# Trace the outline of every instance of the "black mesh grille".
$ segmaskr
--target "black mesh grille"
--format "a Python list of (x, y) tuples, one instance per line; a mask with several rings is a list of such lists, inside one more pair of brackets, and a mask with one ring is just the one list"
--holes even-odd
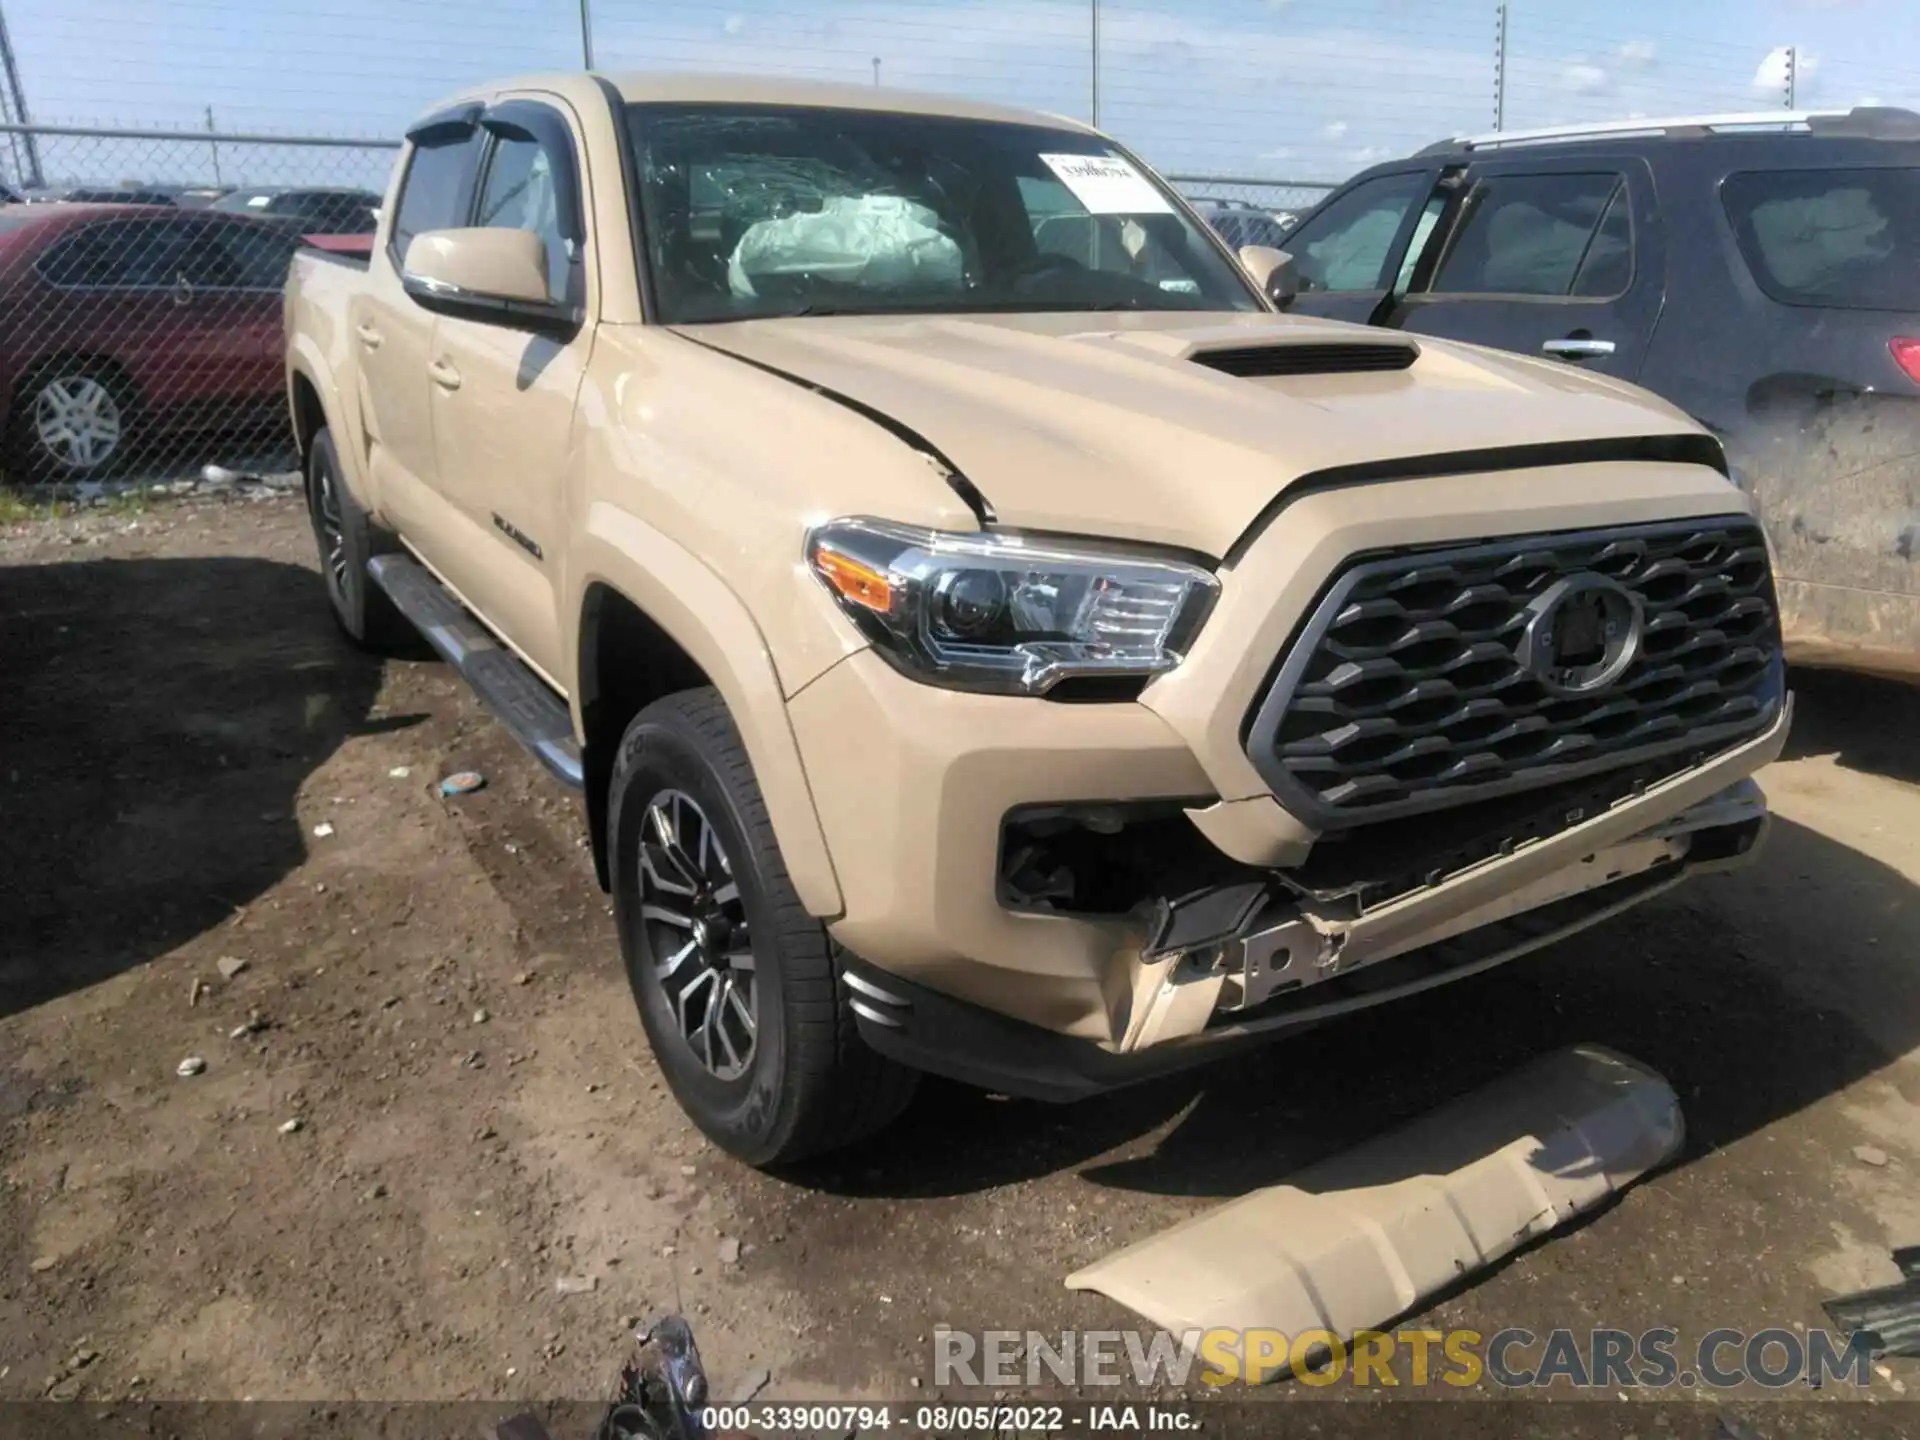
[[(1745, 518), (1522, 538), (1491, 545), (1359, 559), (1340, 574), (1304, 627), (1249, 728), (1249, 755), (1284, 803), (1322, 826), (1351, 825), (1553, 783), (1667, 753), (1716, 747), (1760, 731), (1776, 717), (1784, 697), (1784, 673), (1768, 553), (1758, 527)], [(1556, 693), (1522, 660), (1531, 604), (1562, 578), (1604, 576), (1639, 598), (1641, 639), (1638, 655), (1611, 683), (1584, 695)]]
[(1247, 378), (1406, 370), (1413, 364), (1419, 352), (1412, 344), (1288, 344), (1212, 350), (1194, 354), (1192, 362), (1235, 376)]

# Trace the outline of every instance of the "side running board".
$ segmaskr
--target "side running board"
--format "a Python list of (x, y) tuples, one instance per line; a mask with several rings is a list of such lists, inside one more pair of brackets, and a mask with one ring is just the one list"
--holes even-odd
[(404, 555), (387, 554), (373, 558), (368, 565), (369, 575), (438, 653), (457, 670), (500, 721), (557, 779), (576, 789), (585, 787), (582, 760), (567, 705), (535, 674), (458, 603), (424, 566)]

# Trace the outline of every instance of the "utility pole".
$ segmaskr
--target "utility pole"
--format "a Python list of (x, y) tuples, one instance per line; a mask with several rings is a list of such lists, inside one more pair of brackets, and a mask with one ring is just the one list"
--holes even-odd
[[(210, 140), (214, 180), (216, 187), (220, 187), (224, 184), (221, 172), (217, 138)], [(205, 109), (206, 128), (211, 138), (217, 134), (213, 110), (210, 104)]]
[(1786, 46), (1785, 59), (1785, 107), (1790, 111), (1797, 110), (1798, 46)]
[(1091, 34), (1090, 40), (1091, 86), (1090, 124), (1095, 128), (1099, 126), (1100, 80), (1100, 0), (1090, 0)]
[(1494, 96), (1494, 131), (1499, 132), (1504, 130), (1507, 85), (1506, 80), (1507, 70), (1509, 14), (1507, 3), (1500, 3), (1496, 8), (1496, 17)]
[(590, 13), (590, 0), (579, 0), (579, 8), (583, 62), (583, 68), (591, 71), (594, 67), (594, 59), (592, 43), (592, 31)]
[[(31, 124), (15, 55), (8, 34), (3, 9), (0, 9), (0, 119), (23, 126)], [(37, 136), (29, 131), (23, 134), (15, 133), (10, 137), (18, 176), (23, 186), (37, 189), (45, 184), (39, 153)]]

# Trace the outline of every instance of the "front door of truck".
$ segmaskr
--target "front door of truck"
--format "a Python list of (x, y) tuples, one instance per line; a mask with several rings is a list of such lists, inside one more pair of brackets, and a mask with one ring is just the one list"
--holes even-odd
[[(439, 485), (462, 541), (445, 555), (443, 573), (531, 664), (551, 679), (563, 673), (558, 603), (565, 481), (575, 404), (592, 342), (592, 327), (583, 322), (573, 333), (537, 332), (519, 326), (443, 313), (437, 324), (429, 367)], [(591, 313), (590, 270), (577, 148), (568, 116), (547, 101), (509, 100), (493, 106), (480, 122), (484, 138), (472, 225), (530, 230), (545, 243), (550, 297), (565, 300), (583, 316)]]

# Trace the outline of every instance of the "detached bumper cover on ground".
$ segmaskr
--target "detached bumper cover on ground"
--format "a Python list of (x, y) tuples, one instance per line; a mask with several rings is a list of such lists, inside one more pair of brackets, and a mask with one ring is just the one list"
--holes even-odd
[[(1685, 1138), (1680, 1106), (1667, 1081), (1638, 1063), (1598, 1047), (1582, 1046), (1548, 1055), (1403, 1127), (1303, 1171), (1290, 1184), (1264, 1189), (1163, 1232), (1067, 1277), (1068, 1288), (1099, 1291), (1171, 1332), (1270, 1329), (1292, 1336), (1323, 1330), (1343, 1339), (1378, 1326), (1598, 1204), (1677, 1155)], [(1278, 1379), (1281, 1369), (1253, 1380)]]

